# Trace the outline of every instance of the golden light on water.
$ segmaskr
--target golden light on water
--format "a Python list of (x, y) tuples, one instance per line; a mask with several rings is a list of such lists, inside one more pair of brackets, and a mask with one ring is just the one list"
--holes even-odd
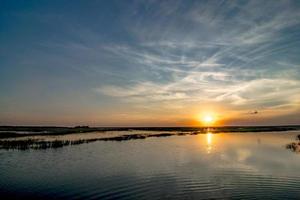
[(207, 147), (207, 153), (210, 153), (212, 149), (212, 140), (213, 134), (211, 132), (207, 132), (209, 133), (206, 133)]
[(208, 132), (206, 135), (207, 139), (207, 145), (211, 145), (212, 141), (212, 133)]

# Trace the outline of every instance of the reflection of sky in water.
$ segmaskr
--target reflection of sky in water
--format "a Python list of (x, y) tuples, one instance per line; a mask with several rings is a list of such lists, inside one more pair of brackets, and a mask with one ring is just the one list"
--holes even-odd
[[(107, 138), (114, 137), (123, 135), (140, 134), (146, 134), (144, 135), (151, 134), (158, 134), (162, 132), (154, 131), (144, 131), (130, 130), (128, 131), (100, 131), (81, 133), (83, 134), (78, 133), (55, 135), (37, 135), (27, 136), (25, 135), (21, 137), (4, 138), (0, 140), (25, 140), (32, 139), (48, 141), (61, 140), (75, 141), (77, 140), (92, 139)], [(178, 132), (170, 131), (164, 131), (164, 133), (170, 133), (175, 134)]]
[(198, 199), (211, 197), (222, 198), (241, 198), (245, 199), (255, 197), (280, 199), (300, 196), (300, 156), (285, 149), (284, 145), (292, 141), (299, 132), (283, 132), (281, 133), (247, 133), (201, 134), (194, 136), (176, 136), (164, 138), (148, 138), (144, 140), (137, 140), (122, 142), (97, 142), (64, 148), (33, 151), (0, 151), (1, 162), (0, 167), (1, 178), (0, 183), (0, 192), (8, 194), (15, 192), (25, 195), (35, 194), (43, 197), (51, 195), (57, 197), (105, 198), (109, 197), (135, 199), (143, 198), (154, 199), (159, 197), (172, 198), (194, 198)]

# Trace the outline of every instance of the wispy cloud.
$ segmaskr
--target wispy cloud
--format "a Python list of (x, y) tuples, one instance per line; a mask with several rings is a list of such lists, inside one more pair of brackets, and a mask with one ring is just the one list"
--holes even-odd
[[(174, 100), (190, 102), (197, 102), (208, 101), (221, 102), (229, 106), (239, 109), (246, 109), (258, 107), (264, 109), (277, 108), (281, 105), (293, 105), (300, 91), (299, 86), (299, 78), (288, 76), (298, 71), (300, 67), (292, 64), (293, 59), (286, 61), (283, 56), (289, 56), (292, 48), (299, 48), (299, 36), (289, 31), (299, 28), (300, 19), (299, 8), (294, 7), (294, 1), (268, 1), (263, 4), (259, 1), (234, 2), (230, 1), (213, 1), (197, 2), (190, 4), (183, 11), (179, 0), (175, 5), (171, 5), (167, 8), (163, 5), (157, 7), (158, 11), (146, 13), (151, 17), (163, 19), (154, 23), (142, 18), (136, 24), (128, 26), (128, 30), (138, 40), (134, 45), (106, 46), (106, 50), (148, 71), (153, 71), (159, 74), (166, 73), (166, 79), (155, 82), (149, 77), (142, 81), (132, 81), (128, 86), (108, 85), (97, 88), (100, 93), (117, 97), (126, 97), (126, 100), (138, 101), (165, 101)], [(165, 15), (175, 20), (169, 19), (166, 26)], [(290, 66), (294, 66), (287, 75)], [(149, 11), (153, 4), (149, 3)]]
[[(73, 4), (79, 8), (71, 11), (58, 9), (56, 7), (45, 9), (45, 13), (41, 13), (39, 9), (24, 9), (17, 14), (13, 12), (3, 15), (16, 17), (24, 25), (16, 27), (20, 33), (17, 38), (5, 29), (0, 51), (6, 56), (1, 56), (1, 80), (5, 80), (6, 70), (12, 74), (20, 73), (14, 79), (8, 80), (6, 85), (22, 85), (20, 78), (27, 72), (27, 80), (33, 80), (37, 77), (51, 83), (38, 85), (50, 85), (44, 90), (51, 95), (51, 88), (55, 86), (63, 96), (69, 92), (78, 91), (87, 95), (89, 100), (95, 103), (95, 107), (109, 109), (114, 110), (116, 104), (128, 107), (133, 112), (138, 108), (156, 109), (167, 108), (176, 112), (178, 108), (201, 106), (210, 102), (244, 114), (252, 110), (258, 110), (263, 115), (273, 110), (280, 112), (294, 112), (299, 109), (300, 89), (300, 62), (299, 58), (300, 46), (300, 9), (299, 2), (294, 0), (264, 1), (257, 0), (245, 1), (185, 1), (181, 0), (169, 1), (147, 0), (145, 1), (120, 2), (103, 6), (101, 1), (88, 4)], [(39, 36), (34, 32), (37, 28), (43, 30)], [(19, 50), (20, 40), (26, 49)], [(65, 100), (74, 101), (82, 96)], [(6, 90), (13, 91), (13, 87)], [(58, 86), (63, 81), (63, 86)], [(16, 88), (14, 93), (19, 93)], [(88, 100), (86, 104), (91, 105)]]

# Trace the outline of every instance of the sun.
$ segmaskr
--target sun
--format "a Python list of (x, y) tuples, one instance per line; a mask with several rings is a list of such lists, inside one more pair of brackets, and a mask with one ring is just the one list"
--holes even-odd
[(205, 125), (212, 125), (216, 122), (216, 118), (212, 115), (204, 115), (203, 117), (202, 115), (201, 122)]
[(204, 127), (219, 126), (221, 122), (220, 119), (221, 121), (220, 113), (216, 112), (211, 110), (212, 111), (201, 111), (196, 114), (195, 117), (197, 125), (198, 127), (199, 125)]
[(208, 123), (212, 123), (214, 120), (213, 116), (209, 115), (207, 115), (203, 117), (203, 122)]

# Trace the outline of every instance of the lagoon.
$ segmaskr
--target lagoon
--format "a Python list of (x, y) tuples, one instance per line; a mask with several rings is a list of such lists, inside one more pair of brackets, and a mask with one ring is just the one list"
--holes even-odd
[(255, 199), (298, 199), (300, 195), (300, 155), (285, 148), (286, 144), (294, 142), (300, 131), (288, 131), (286, 132), (211, 133), (192, 135), (176, 135), (169, 137), (151, 137), (141, 140), (111, 141), (98, 141), (60, 148), (40, 149), (31, 149), (24, 151), (13, 149), (8, 150), (0, 149), (0, 194), (5, 199), (18, 199), (22, 198), (41, 199)]

